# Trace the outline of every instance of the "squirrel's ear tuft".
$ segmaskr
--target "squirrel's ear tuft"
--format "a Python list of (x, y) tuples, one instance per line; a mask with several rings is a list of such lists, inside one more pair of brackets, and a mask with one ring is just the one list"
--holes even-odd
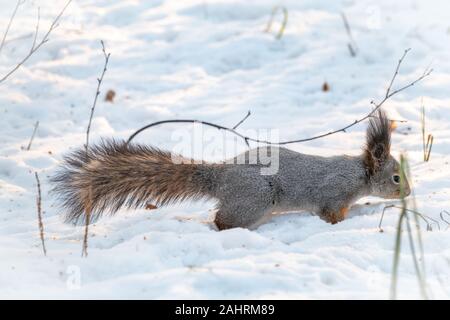
[(384, 112), (380, 110), (378, 110), (377, 114), (372, 116), (370, 119), (366, 134), (366, 144), (364, 152), (364, 161), (369, 173), (373, 174), (378, 171), (382, 167), (389, 156), (390, 152), (391, 129), (389, 120)]

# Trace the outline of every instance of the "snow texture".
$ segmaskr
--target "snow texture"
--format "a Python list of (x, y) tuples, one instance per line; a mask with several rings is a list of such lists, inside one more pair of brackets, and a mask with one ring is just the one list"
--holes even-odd
[[(136, 129), (154, 121), (176, 118), (199, 119), (233, 127), (250, 109), (253, 115), (238, 128), (245, 133), (260, 129), (277, 129), (282, 140), (306, 137), (339, 128), (367, 114), (371, 109), (370, 101), (382, 99), (398, 60), (406, 48), (412, 48), (401, 67), (395, 88), (416, 79), (430, 63), (435, 71), (422, 82), (392, 98), (384, 106), (390, 118), (401, 120), (393, 135), (393, 155), (406, 152), (410, 161), (418, 210), (441, 223), (425, 232), (425, 224), (421, 224), (425, 255), (427, 287), (432, 298), (448, 299), (450, 295), (450, 232), (439, 216), (442, 210), (450, 211), (450, 100), (448, 94), (450, 83), (450, 44), (449, 3), (443, 0), (363, 1), (185, 0), (181, 1), (95, 0), (77, 0), (72, 3), (48, 42), (20, 69), (0, 87), (0, 298), (124, 298), (149, 299), (214, 298), (387, 299), (389, 294), (398, 210), (387, 211), (381, 234), (377, 227), (384, 205), (397, 202), (374, 198), (364, 198), (352, 208), (348, 219), (336, 225), (330, 225), (307, 213), (281, 213), (256, 230), (234, 229), (218, 232), (211, 226), (213, 202), (190, 203), (154, 210), (120, 211), (115, 217), (104, 217), (90, 227), (88, 258), (80, 257), (84, 228), (63, 223), (62, 211), (51, 194), (48, 177), (54, 173), (64, 154), (83, 145), (91, 106), (103, 64), (100, 40), (104, 40), (111, 57), (91, 128), (92, 143), (104, 137), (126, 138)], [(30, 0), (20, 7), (0, 57), (0, 75), (4, 74), (27, 53), (31, 45), (39, 6), (41, 14), (40, 37), (66, 1)], [(288, 145), (292, 150), (319, 155), (358, 154), (363, 146), (366, 122), (341, 133), (306, 143)], [(407, 237), (404, 233), (399, 273), (399, 298), (421, 298)], [(188, 134), (190, 127), (169, 125), (150, 130), (137, 137), (137, 141), (172, 150), (175, 144), (173, 130), (183, 128)], [(41, 177), (47, 258), (42, 253), (37, 220), (35, 170)], [(426, 108), (428, 130), (435, 140), (429, 162), (423, 162), (420, 114), (421, 98)], [(263, 32), (275, 5), (282, 5), (288, 9), (288, 23), (281, 39), (275, 38), (283, 16), (276, 14), (272, 32)], [(0, 0), (0, 33), (4, 31), (16, 1)], [(340, 12), (345, 12), (357, 47), (357, 56), (352, 58), (347, 46), (349, 40)], [(36, 121), (41, 122), (30, 151), (25, 151)], [(106, 90), (115, 90), (116, 96), (113, 103), (103, 101)], [(218, 134), (215, 129), (205, 129), (205, 136)], [(331, 90), (323, 93), (322, 86), (326, 80)], [(247, 149), (241, 140), (235, 152)]]

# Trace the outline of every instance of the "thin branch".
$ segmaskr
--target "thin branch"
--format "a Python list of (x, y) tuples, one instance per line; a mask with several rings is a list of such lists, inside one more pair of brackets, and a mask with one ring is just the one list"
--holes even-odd
[(88, 240), (89, 228), (90, 220), (92, 209), (92, 195), (91, 188), (89, 188), (88, 193), (88, 198), (86, 203), (85, 204), (85, 212), (86, 210), (85, 219), (85, 229), (83, 241), (82, 252), (82, 257), (87, 257), (88, 255)]
[(19, 8), (25, 1), (21, 0), (18, 0), (16, 4), (16, 6), (11, 16), (8, 24), (2, 39), (0, 46), (0, 54), (5, 44), (6, 39), (13, 21)]
[[(414, 210), (406, 208), (404, 210), (411, 213), (415, 214), (416, 216), (420, 218), (426, 223), (426, 227), (427, 231), (433, 231), (432, 226), (434, 223), (437, 227), (439, 231), (440, 229), (440, 225), (438, 221), (434, 219), (415, 210)], [(379, 223), (378, 227), (380, 232), (383, 232), (382, 225), (383, 220), (384, 218), (385, 212), (387, 209), (394, 208), (403, 210), (403, 208), (399, 206), (395, 205), (386, 205), (383, 209), (381, 217)], [(429, 222), (432, 221), (431, 223)]]
[(246, 116), (236, 124), (233, 128), (233, 130), (237, 129), (251, 114), (250, 110), (249, 110)]
[[(41, 40), (41, 41), (36, 44), (34, 41), (31, 49), (27, 55), (4, 76), (0, 78), (0, 83), (4, 82), (5, 81), (16, 71), (37, 51), (46, 43), (49, 41), (49, 37), (53, 30), (57, 28), (58, 27), (58, 23), (64, 13), (66, 9), (72, 1), (73, 0), (69, 0), (60, 12), (55, 18), (49, 28), (47, 32)], [(39, 24), (40, 17), (40, 13), (39, 12), (38, 20), (38, 24)], [(38, 32), (38, 26), (36, 28)], [(37, 34), (35, 34), (35, 37), (37, 37)]]
[(91, 110), (90, 116), (86, 133), (86, 143), (85, 145), (86, 153), (88, 152), (89, 140), (90, 130), (95, 109), (97, 103), (98, 97), (100, 94), (100, 89), (105, 73), (106, 73), (109, 60), (110, 56), (110, 53), (106, 53), (105, 46), (103, 40), (101, 40), (102, 50), (102, 51), (104, 55), (105, 61), (102, 73), (100, 78), (97, 79), (97, 87), (95, 96)]
[[(106, 53), (105, 46), (103, 40), (101, 40), (102, 50), (105, 60), (103, 70), (101, 76), (97, 80), (97, 87), (92, 107), (91, 109), (89, 121), (86, 133), (86, 145), (85, 143), (86, 156), (88, 155), (89, 141), (90, 130), (94, 113), (98, 98), (100, 94), (100, 88), (103, 81), (104, 76), (106, 72), (110, 56), (110, 53)], [(89, 190), (87, 202), (85, 204), (85, 230), (84, 235), (82, 252), (82, 256), (87, 257), (88, 255), (88, 239), (90, 219), (92, 210), (92, 198), (91, 200), (92, 195), (91, 190)]]
[(440, 212), (440, 216), (441, 220), (445, 222), (449, 227), (450, 225), (450, 219), (449, 221), (444, 218), (444, 213), (448, 216), (450, 216), (450, 213), (448, 211), (444, 210)]
[(33, 43), (31, 49), (31, 51), (35, 48), (38, 35), (39, 31), (40, 19), (40, 7), (38, 7), (38, 16), (37, 20), (35, 33), (34, 36)]
[(45, 244), (44, 235), (44, 227), (42, 219), (41, 193), (41, 189), (39, 177), (37, 172), (35, 172), (35, 177), (37, 184), (37, 191), (38, 191), (36, 203), (37, 203), (38, 223), (39, 225), (40, 237), (42, 245), (43, 252), (46, 257), (47, 252)]
[(403, 55), (402, 56), (399, 60), (397, 66), (390, 83), (387, 89), (385, 98), (389, 97), (390, 91), (395, 80), (399, 72), (399, 67), (400, 69), (401, 64), (409, 51), (412, 49), (410, 48), (409, 48), (405, 50)]
[(409, 51), (409, 49), (407, 49), (399, 61), (394, 74), (383, 99), (378, 104), (371, 100), (371, 104), (375, 107), (367, 115), (339, 129), (307, 138), (292, 140), (277, 142), (252, 138), (239, 133), (233, 128), (228, 128), (220, 125), (205, 121), (201, 121), (193, 119), (169, 120), (158, 121), (145, 126), (139, 129), (130, 136), (127, 142), (128, 144), (141, 132), (155, 126), (167, 123), (199, 123), (208, 126), (227, 131), (232, 133), (243, 139), (248, 146), (248, 141), (270, 145), (285, 145), (310, 141), (322, 138), (336, 133), (343, 132), (357, 124), (362, 122), (369, 118), (388, 100), (393, 96), (414, 85), (426, 77), (430, 75), (433, 69), (426, 69), (422, 75), (412, 82), (396, 90), (391, 92), (392, 86), (398, 73), (401, 64), (404, 58)]
[(36, 121), (33, 131), (33, 132), (28, 145), (26, 149), (28, 151), (30, 150), (31, 146), (37, 131), (39, 125), (39, 121)]

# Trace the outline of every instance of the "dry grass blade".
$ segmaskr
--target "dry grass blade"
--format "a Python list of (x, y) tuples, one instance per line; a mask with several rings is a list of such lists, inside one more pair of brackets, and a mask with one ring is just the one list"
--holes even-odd
[(422, 133), (423, 151), (423, 160), (428, 163), (430, 156), (434, 138), (432, 134), (428, 134), (427, 138), (425, 138), (426, 134), (426, 124), (425, 107), (423, 102), (423, 98), (422, 97), (421, 104), (421, 129)]
[(276, 39), (281, 39), (285, 30), (288, 20), (288, 10), (284, 7), (277, 6), (273, 8), (270, 19), (266, 27), (265, 32), (270, 32), (272, 27), (273, 21), (276, 14), (281, 10), (283, 14), (283, 20), (280, 29), (276, 35)]
[[(397, 226), (395, 243), (394, 248), (394, 254), (390, 294), (391, 299), (396, 299), (397, 297), (398, 272), (400, 259), (402, 234), (404, 221), (406, 221), (406, 229), (408, 233), (408, 238), (415, 270), (418, 281), (421, 294), (424, 299), (428, 299), (428, 295), (426, 290), (425, 269), (423, 246), (418, 218), (415, 208), (412, 210), (408, 209), (408, 203), (405, 197), (405, 182), (410, 174), (409, 166), (406, 157), (402, 154), (400, 158), (400, 181), (401, 211)], [(417, 239), (420, 251), (419, 252), (420, 256), (418, 258), (416, 251), (416, 247), (411, 226), (411, 223), (409, 219), (408, 213), (412, 213), (416, 223)], [(422, 264), (418, 264), (420, 260)]]
[(432, 134), (428, 134), (427, 142), (425, 148), (425, 161), (428, 162), (430, 158), (432, 147), (434, 139), (434, 138)]

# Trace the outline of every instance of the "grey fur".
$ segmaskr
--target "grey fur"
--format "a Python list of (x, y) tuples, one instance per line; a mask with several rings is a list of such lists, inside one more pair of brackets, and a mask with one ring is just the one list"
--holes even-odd
[[(106, 211), (113, 213), (123, 206), (134, 207), (143, 207), (149, 201), (159, 205), (203, 197), (216, 198), (218, 202), (215, 222), (219, 229), (238, 227), (250, 228), (264, 221), (271, 213), (296, 210), (307, 210), (315, 213), (324, 220), (333, 224), (343, 220), (349, 207), (357, 200), (365, 196), (372, 195), (388, 198), (398, 198), (400, 194), (400, 185), (393, 180), (393, 175), (399, 174), (399, 163), (389, 154), (391, 133), (387, 117), (380, 111), (375, 118), (371, 120), (368, 128), (366, 146), (363, 153), (358, 156), (342, 156), (324, 157), (298, 153), (284, 148), (266, 147), (251, 150), (223, 164), (176, 164), (172, 162), (171, 154), (154, 148), (136, 145), (128, 145), (124, 142), (107, 141), (90, 149), (88, 157), (82, 149), (66, 157), (62, 170), (52, 179), (56, 186), (55, 191), (63, 199), (63, 205), (68, 211), (68, 220), (75, 221), (82, 217), (87, 203), (96, 217)], [(279, 171), (273, 175), (261, 175), (261, 168), (268, 165), (257, 161), (254, 165), (249, 159), (259, 159), (258, 154), (267, 154), (269, 148), (279, 154)], [(246, 163), (237, 165), (243, 158), (247, 159)], [(410, 192), (406, 181), (406, 195)]]

